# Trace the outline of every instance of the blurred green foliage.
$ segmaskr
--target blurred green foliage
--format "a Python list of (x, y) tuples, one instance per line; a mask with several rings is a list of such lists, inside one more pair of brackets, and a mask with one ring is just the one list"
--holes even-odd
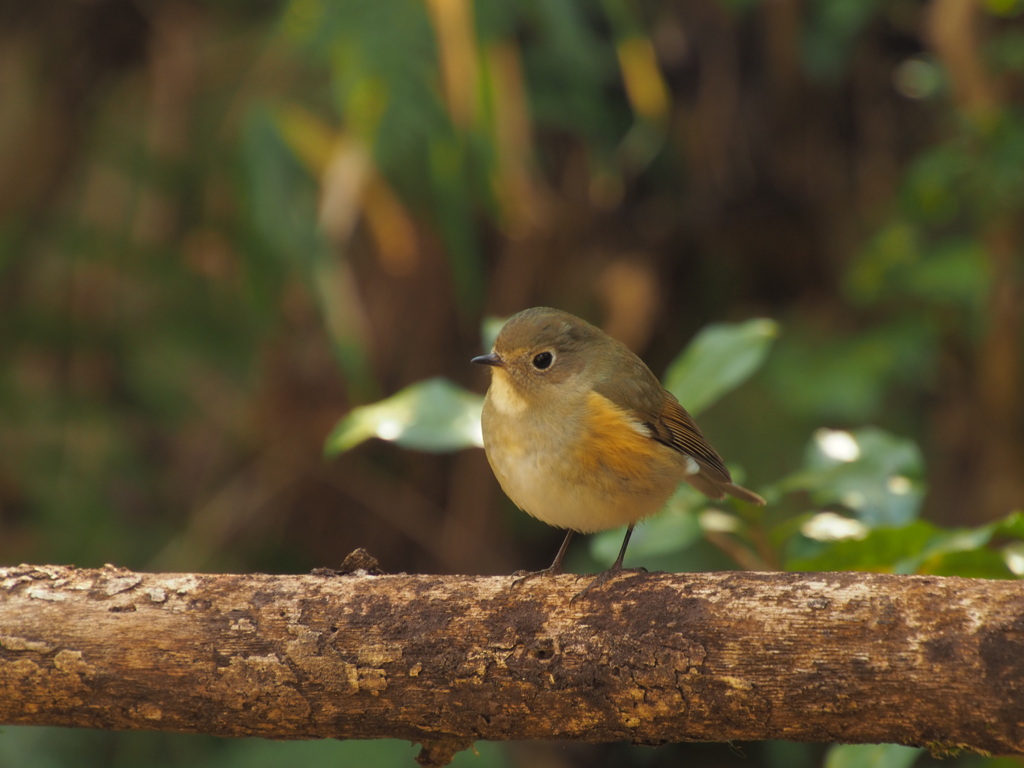
[[(502, 501), (479, 451), (444, 452), (479, 440), (474, 424), (484, 380), (467, 359), (490, 345), (495, 324), (479, 339), (480, 317), (548, 303), (593, 319), (637, 349), (688, 407), (739, 478), (770, 498), (766, 510), (708, 501), (686, 486), (634, 536), (629, 559), (652, 568), (858, 569), (1010, 578), (1024, 573), (1024, 411), (1021, 332), (1024, 177), (1022, 2), (957, 3), (720, 0), (716, 2), (305, 0), (234, 3), (98, 1), (90, 3), (0, 5), (4, 76), (0, 113), (0, 560), (169, 568), (293, 570), (334, 563), (355, 546), (366, 546), (391, 570), (503, 572), (547, 563), (559, 537)], [(178, 736), (2, 728), (0, 766), (406, 763), (415, 750), (402, 742), (284, 744)], [(771, 743), (745, 746), (546, 749), (543, 759), (565, 765), (713, 763), (750, 766), (926, 765), (937, 761), (910, 749)], [(456, 764), (498, 766), (539, 763), (534, 747), (483, 744)], [(571, 568), (596, 570), (614, 559), (622, 532), (606, 532), (571, 550)], [(963, 756), (942, 764), (993, 768), (1008, 762)]]
[(355, 408), (338, 423), (327, 439), (325, 450), (328, 455), (334, 455), (350, 449), (367, 439), (376, 437), (394, 442), (403, 447), (427, 451), (449, 451), (482, 446), (480, 419), (483, 397), (460, 388), (445, 379), (431, 379), (411, 386), (380, 402)]
[(837, 745), (830, 750), (825, 761), (824, 768), (908, 768), (916, 762), (921, 753), (919, 749), (890, 744), (881, 745)]
[(777, 333), (776, 324), (771, 320), (759, 318), (740, 324), (718, 324), (706, 327), (697, 334), (689, 345), (670, 365), (665, 375), (664, 386), (683, 403), (691, 415), (697, 415), (752, 375), (762, 364)]

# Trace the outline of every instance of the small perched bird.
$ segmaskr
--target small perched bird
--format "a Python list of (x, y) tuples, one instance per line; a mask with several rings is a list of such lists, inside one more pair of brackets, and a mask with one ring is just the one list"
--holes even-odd
[(628, 525), (619, 555), (608, 573), (619, 572), (635, 523), (659, 511), (683, 480), (711, 498), (720, 499), (728, 494), (749, 503), (764, 505), (764, 498), (732, 482), (730, 473), (689, 414), (641, 360), (623, 344), (577, 316), (556, 309), (540, 307), (520, 311), (504, 324), (490, 353), (471, 360), (492, 368), (492, 380), (483, 405), (482, 428), (486, 456), (503, 490), (520, 509), (551, 525), (568, 531), (551, 567), (542, 572), (559, 573), (573, 532), (589, 533)]

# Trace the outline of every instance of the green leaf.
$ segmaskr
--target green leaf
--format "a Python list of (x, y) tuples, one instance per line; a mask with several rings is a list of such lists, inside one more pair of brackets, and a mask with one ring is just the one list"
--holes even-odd
[(799, 490), (807, 491), (815, 503), (821, 506), (839, 503), (856, 512), (860, 520), (870, 527), (902, 525), (916, 519), (923, 495), (920, 478), (923, 473), (923, 459), (915, 443), (872, 427), (850, 431), (822, 429), (817, 431), (809, 444), (804, 467), (778, 483), (777, 490), (783, 492)]
[[(876, 528), (863, 535), (829, 542), (823, 547), (819, 538), (817, 547), (802, 546), (807, 539), (795, 538), (789, 548), (796, 554), (788, 559), (787, 568), (800, 571), (843, 570), (964, 576), (978, 578), (1011, 578), (1016, 574), (1014, 557), (1016, 541), (998, 550), (990, 546), (995, 539), (1020, 539), (1022, 535), (1020, 514), (1014, 513), (1006, 518), (974, 528), (944, 529), (919, 519), (901, 527)], [(806, 523), (801, 529), (805, 537), (814, 538), (811, 527)]]
[(1000, 554), (1007, 568), (1015, 575), (1019, 577), (1024, 576), (1024, 542), (1018, 541), (1014, 541), (1003, 547)]
[(479, 395), (469, 392), (442, 378), (434, 378), (409, 386), (387, 399), (354, 409), (337, 424), (326, 441), (325, 454), (333, 455), (346, 451), (372, 437), (393, 441), (405, 447), (432, 452), (442, 452), (482, 446), (480, 420), (483, 398)]
[(923, 752), (921, 749), (894, 744), (859, 744), (833, 746), (826, 755), (825, 768), (909, 768)]
[(713, 324), (705, 327), (670, 365), (665, 376), (665, 385), (691, 413), (695, 414), (707, 408), (725, 394), (740, 385), (761, 366), (778, 332), (777, 324), (770, 319), (756, 318), (742, 323), (732, 324)]
[(1021, 575), (1014, 572), (1004, 552), (986, 548), (947, 553), (923, 563), (916, 573), (941, 576), (957, 576), (967, 578), (996, 579), (1016, 579)]
[(993, 523), (994, 527), (994, 535), (999, 537), (1024, 540), (1024, 512), (1016, 511)]
[(937, 528), (923, 521), (915, 521), (905, 526), (880, 528), (871, 531), (863, 538), (849, 538), (833, 542), (813, 554), (789, 559), (786, 564), (787, 570), (804, 571), (855, 571), (913, 573), (920, 560), (921, 554), (935, 535)]

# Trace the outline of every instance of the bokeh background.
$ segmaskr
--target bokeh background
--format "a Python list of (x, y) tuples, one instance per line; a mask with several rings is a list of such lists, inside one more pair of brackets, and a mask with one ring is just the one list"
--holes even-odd
[[(510, 507), (478, 449), (427, 453), (377, 438), (325, 456), (326, 438), (345, 415), (434, 376), (480, 394), (487, 376), (467, 360), (486, 347), (485, 320), (544, 303), (587, 317), (627, 343), (660, 374), (694, 362), (676, 357), (700, 331), (767, 317), (773, 341), (753, 368), (700, 415), (702, 428), (747, 485), (770, 496), (769, 510), (714, 509), (685, 494), (663, 518), (676, 546), (634, 546), (633, 561), (667, 569), (835, 567), (1013, 577), (1024, 573), (1024, 504), (1024, 4), (1019, 0), (338, 0), (85, 0), (49, 3), (0, 2), (0, 562), (112, 563), (137, 569), (294, 572), (338, 564), (352, 548), (366, 547), (387, 571), (493, 574), (547, 565), (562, 536)], [(0, 766), (407, 765), (416, 751), (403, 742), (282, 744), (168, 735), (2, 728)], [(481, 745), (458, 766), (927, 765), (932, 759), (913, 750), (855, 751), (787, 744), (671, 746)], [(572, 568), (596, 570), (611, 561), (620, 533), (574, 545)], [(955, 765), (1013, 763), (960, 756)]]

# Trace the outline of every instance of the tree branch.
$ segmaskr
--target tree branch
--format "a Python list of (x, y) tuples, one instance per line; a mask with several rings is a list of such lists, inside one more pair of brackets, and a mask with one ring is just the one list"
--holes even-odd
[(531, 579), (513, 587), (511, 577), (334, 575), (263, 575), (145, 574), (109, 567), (93, 570), (54, 566), (0, 567), (0, 723), (178, 731), (285, 739), (398, 737), (427, 744), (421, 759), (438, 765), (474, 740), (564, 739), (642, 743), (778, 739), (802, 741), (895, 742), (941, 749), (964, 748), (992, 753), (1024, 753), (1024, 586), (1020, 582), (850, 573), (783, 573), (625, 574), (573, 601), (586, 582), (570, 576)]

